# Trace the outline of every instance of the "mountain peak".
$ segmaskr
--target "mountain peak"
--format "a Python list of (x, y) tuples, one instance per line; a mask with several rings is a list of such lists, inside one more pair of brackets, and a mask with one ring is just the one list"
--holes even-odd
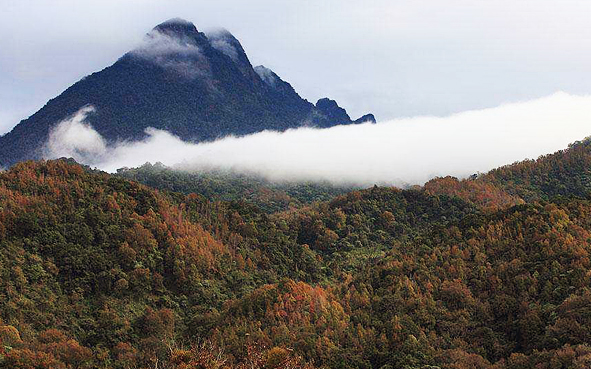
[(255, 71), (263, 81), (264, 82), (268, 85), (274, 87), (277, 81), (278, 77), (272, 70), (262, 65), (261, 65), (254, 67)]
[(207, 36), (211, 39), (213, 36), (213, 38), (232, 39), (238, 41), (235, 37), (230, 31), (225, 28), (221, 27), (216, 27), (206, 31)]
[(146, 127), (165, 130), (187, 141), (207, 141), (230, 135), (245, 135), (267, 130), (283, 131), (305, 125), (312, 125), (320, 128), (353, 123), (345, 111), (332, 100), (324, 99), (315, 106), (298, 95), (291, 85), (268, 68), (262, 67), (253, 68), (240, 42), (228, 30), (220, 29), (205, 33), (199, 32), (193, 23), (175, 17), (158, 25), (147, 34), (142, 43), (119, 59), (112, 65), (81, 80), (50, 101), (34, 115), (18, 124), (13, 130), (0, 138), (0, 165), (7, 166), (26, 159), (39, 159), (44, 155), (46, 143), (54, 127), (80, 111), (81, 107), (93, 105), (98, 113), (87, 116), (85, 121), (109, 143), (125, 140), (138, 140), (146, 137)]
[(185, 36), (193, 34), (198, 33), (198, 31), (196, 27), (193, 23), (180, 18), (172, 18), (154, 27), (153, 31), (157, 31), (171, 36), (176, 35)]
[(135, 60), (143, 60), (159, 66), (163, 69), (187, 80), (193, 80), (198, 77), (211, 77), (210, 65), (207, 59), (203, 55), (202, 51), (209, 46), (209, 42), (204, 34), (199, 32), (193, 23), (187, 21), (180, 18), (173, 18), (162, 23), (153, 28), (145, 37), (143, 41), (137, 48), (125, 55), (131, 57)]
[(336, 101), (328, 98), (323, 98), (318, 100), (316, 104), (316, 108), (331, 121), (335, 121), (341, 123), (346, 123), (351, 122), (351, 120), (345, 109), (341, 108)]
[(211, 46), (218, 51), (230, 58), (240, 70), (244, 76), (252, 80), (255, 76), (252, 66), (239, 40), (226, 29), (222, 28), (218, 28), (206, 31), (205, 34)]
[(260, 65), (253, 68), (255, 72), (265, 84), (269, 87), (274, 91), (284, 96), (291, 96), (297, 99), (301, 99), (297, 93), (289, 83), (283, 80), (274, 72), (270, 69), (262, 65)]
[(244, 62), (248, 60), (245, 52), (241, 44), (235, 36), (230, 33), (227, 29), (221, 28), (210, 30), (205, 32), (207, 37), (210, 42), (211, 46), (229, 57), (236, 62)]
[(325, 97), (320, 99), (319, 99), (316, 104), (317, 107), (320, 108), (337, 108), (338, 106), (337, 102), (334, 100)]
[(368, 123), (376, 123), (376, 119), (374, 115), (372, 114), (366, 114), (361, 117), (353, 121), (353, 123), (357, 124)]

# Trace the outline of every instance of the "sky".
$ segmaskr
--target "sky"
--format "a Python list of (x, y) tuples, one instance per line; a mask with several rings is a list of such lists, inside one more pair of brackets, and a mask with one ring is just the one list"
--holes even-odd
[(188, 0), (1, 0), (0, 36), (0, 134), (7, 131), (79, 79), (111, 64), (127, 51), (136, 47), (151, 28), (169, 18), (180, 17), (193, 22), (200, 31), (224, 26), (239, 39), (254, 65), (263, 64), (291, 83), (301, 96), (313, 102), (324, 96), (336, 99), (354, 118), (371, 111), (381, 121), (414, 116), (444, 116), (468, 110), (486, 108), (548, 96), (558, 91), (579, 95), (591, 94), (591, 1), (507, 0), (484, 1), (442, 0), (373, 0), (359, 1), (337, 0), (264, 1), (222, 0), (210, 1)]

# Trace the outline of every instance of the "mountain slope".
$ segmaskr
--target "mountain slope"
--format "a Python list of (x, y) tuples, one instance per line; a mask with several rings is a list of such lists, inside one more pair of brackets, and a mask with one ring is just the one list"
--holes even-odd
[(210, 202), (197, 195), (164, 194), (136, 183), (60, 161), (19, 163), (0, 175), (0, 368), (141, 367), (225, 367), (296, 368), (306, 362), (329, 368), (520, 368), (589, 367), (591, 360), (590, 268), (591, 236), (591, 201), (584, 199), (561, 199), (551, 203), (526, 204), (486, 214), (458, 198), (428, 195), (425, 191), (378, 188), (358, 191), (294, 211), (268, 215), (243, 202)]
[(547, 201), (557, 197), (588, 197), (591, 192), (591, 139), (587, 138), (572, 144), (566, 149), (554, 153), (541, 156), (535, 160), (526, 160), (497, 168), (485, 174), (478, 175), (461, 181), (453, 177), (436, 178), (426, 183), (424, 187), (429, 194), (442, 194), (458, 196), (468, 201), (485, 208), (495, 209), (518, 204), (543, 200)]
[[(198, 141), (211, 140), (231, 134), (242, 135), (265, 130), (283, 130), (304, 125), (323, 127), (353, 123), (346, 114), (335, 116), (330, 111), (319, 109), (299, 96), (289, 84), (264, 67), (253, 68), (238, 40), (225, 30), (203, 34), (193, 24), (179, 19), (173, 19), (157, 26), (149, 33), (141, 46), (126, 54), (111, 66), (84, 78), (50, 101), (34, 115), (18, 124), (12, 131), (0, 138), (0, 165), (7, 166), (21, 160), (43, 157), (43, 146), (53, 126), (88, 105), (94, 106), (94, 112), (87, 117), (87, 122), (108, 141), (140, 139), (145, 136), (145, 128), (150, 127), (166, 130), (186, 140)], [(370, 114), (364, 120), (374, 120)]]
[[(337, 208), (319, 208), (272, 217), (245, 203), (212, 203), (199, 196), (167, 195), (138, 184), (63, 161), (19, 163), (0, 175), (0, 367), (66, 367), (63, 362), (75, 367), (111, 366), (128, 368), (127, 359), (142, 367), (153, 365), (152, 360), (167, 359), (175, 339), (190, 344), (205, 339), (217, 340), (212, 329), (235, 331), (236, 325), (223, 322), (219, 314), (227, 305), (241, 315), (245, 310), (236, 302), (280, 282), (277, 289), (298, 298), (302, 292), (315, 299), (322, 296), (323, 287), (313, 286), (340, 273), (323, 262), (323, 255), (331, 260), (331, 253), (340, 248), (329, 235), (346, 231), (334, 217), (342, 216)], [(399, 218), (387, 237), (397, 237), (408, 232), (408, 222), (437, 219), (456, 211), (454, 206), (441, 206), (441, 213), (429, 209), (435, 198), (385, 189), (352, 196), (355, 201), (368, 200), (368, 206), (393, 210)], [(344, 208), (367, 228), (381, 223), (369, 209), (358, 210)], [(232, 345), (233, 360), (248, 357), (242, 350), (249, 343), (230, 339), (224, 345)], [(331, 312), (337, 307), (320, 303)], [(318, 319), (331, 317), (319, 311)], [(299, 243), (299, 238), (309, 242), (310, 246)], [(333, 250), (323, 249), (334, 243)], [(318, 354), (310, 351), (308, 359)]]
[(569, 147), (552, 154), (544, 155), (535, 160), (527, 160), (494, 169), (485, 175), (480, 176), (477, 180), (486, 183), (493, 184), (504, 189), (507, 193), (519, 197), (528, 202), (539, 200), (547, 200), (558, 196), (569, 197), (573, 196), (586, 197), (591, 193), (591, 139), (587, 138), (569, 145)]

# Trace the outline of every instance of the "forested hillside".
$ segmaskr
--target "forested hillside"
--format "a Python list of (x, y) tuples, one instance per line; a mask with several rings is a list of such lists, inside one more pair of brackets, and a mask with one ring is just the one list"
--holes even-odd
[(422, 189), (373, 188), (353, 191), (307, 205), (307, 199), (276, 213), (244, 200), (212, 200), (200, 195), (162, 191), (65, 161), (23, 162), (0, 174), (0, 367), (13, 368), (187, 368), (258, 367), (273, 368), (322, 367), (333, 368), (570, 368), (591, 366), (591, 264), (591, 201), (586, 195), (588, 144), (583, 141), (558, 154), (506, 167), (471, 180), (437, 179)]
[(160, 163), (153, 164), (147, 163), (137, 168), (122, 168), (117, 171), (116, 176), (136, 181), (156, 189), (188, 194), (195, 193), (213, 200), (245, 200), (268, 212), (276, 212), (298, 207), (318, 201), (325, 201), (355, 189), (350, 186), (336, 186), (329, 183), (295, 182), (275, 183), (256, 176), (225, 171), (214, 171), (192, 172), (175, 170)]
[(516, 195), (526, 201), (541, 200), (547, 200), (557, 196), (570, 197), (570, 196), (585, 197), (591, 190), (591, 138), (571, 144), (568, 148), (555, 153), (542, 156), (536, 160), (528, 160), (495, 169), (478, 179), (485, 183), (490, 183), (503, 188), (511, 195)]
[(570, 144), (567, 149), (551, 154), (544, 155), (535, 160), (526, 160), (495, 169), (485, 174), (477, 175), (465, 180), (459, 181), (455, 177), (436, 178), (425, 184), (425, 190), (432, 194), (446, 194), (460, 197), (483, 208), (496, 209), (527, 202), (556, 199), (558, 197), (576, 197), (585, 198), (591, 191), (591, 138)]

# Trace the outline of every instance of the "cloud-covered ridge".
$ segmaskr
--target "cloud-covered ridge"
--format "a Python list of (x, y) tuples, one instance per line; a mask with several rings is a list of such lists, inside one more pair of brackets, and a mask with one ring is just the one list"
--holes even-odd
[(154, 28), (153, 30), (146, 35), (142, 43), (137, 48), (130, 52), (131, 55), (150, 61), (164, 68), (175, 72), (188, 78), (195, 78), (199, 76), (209, 76), (211, 72), (209, 63), (202, 53), (200, 48), (192, 38), (183, 35), (175, 34), (172, 35)]
[(277, 79), (277, 75), (271, 70), (262, 65), (261, 65), (254, 67), (254, 70), (265, 83), (271, 86), (275, 86)]
[(206, 35), (209, 40), (212, 47), (228, 56), (234, 61), (238, 61), (239, 55), (242, 51), (238, 49), (239, 43), (230, 32), (223, 28), (221, 29), (214, 29), (207, 32)]
[(470, 111), (446, 117), (418, 117), (371, 124), (339, 126), (327, 129), (303, 128), (281, 132), (267, 131), (243, 137), (229, 137), (212, 142), (195, 144), (186, 142), (164, 131), (148, 129), (148, 137), (142, 141), (104, 145), (102, 138), (83, 121), (88, 110), (83, 109), (75, 116), (57, 125), (50, 138), (47, 158), (71, 156), (80, 161), (108, 171), (114, 171), (122, 166), (135, 167), (147, 162), (159, 162), (185, 170), (222, 169), (257, 174), (272, 180), (327, 180), (331, 182), (366, 185), (375, 183), (396, 185), (421, 184), (435, 176), (451, 175), (462, 177), (528, 158), (533, 158), (565, 148), (568, 144), (591, 134), (591, 96), (575, 96), (564, 93), (557, 93), (551, 96), (531, 101), (504, 105), (495, 108)]

